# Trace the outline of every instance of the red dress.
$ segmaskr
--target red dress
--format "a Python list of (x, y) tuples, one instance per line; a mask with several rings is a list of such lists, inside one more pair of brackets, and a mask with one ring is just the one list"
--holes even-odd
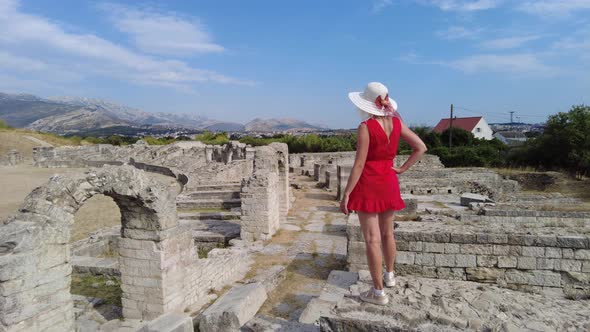
[(401, 210), (405, 208), (405, 204), (401, 197), (397, 175), (393, 168), (393, 160), (396, 156), (401, 130), (401, 124), (400, 119), (396, 117), (392, 117), (393, 129), (388, 140), (388, 138), (384, 130), (376, 119), (369, 119), (364, 122), (368, 127), (370, 141), (366, 161), (360, 178), (350, 195), (347, 207), (349, 211), (357, 211), (377, 213), (383, 212), (389, 210)]

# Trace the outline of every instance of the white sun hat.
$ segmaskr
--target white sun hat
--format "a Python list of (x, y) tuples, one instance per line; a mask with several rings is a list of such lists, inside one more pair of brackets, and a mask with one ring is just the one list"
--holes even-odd
[(397, 102), (389, 97), (387, 87), (381, 83), (377, 82), (370, 82), (363, 92), (351, 92), (347, 95), (354, 105), (360, 110), (373, 115), (382, 116), (399, 116), (397, 112)]

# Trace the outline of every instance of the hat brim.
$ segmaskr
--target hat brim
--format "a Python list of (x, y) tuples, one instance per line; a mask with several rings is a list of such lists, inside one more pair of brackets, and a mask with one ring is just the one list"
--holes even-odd
[[(363, 92), (351, 92), (347, 95), (351, 101), (356, 107), (365, 112), (373, 115), (382, 116), (386, 115), (384, 111), (376, 107), (375, 103), (368, 101), (362, 97)], [(396, 112), (398, 107), (396, 101), (390, 97), (389, 99), (394, 112)]]

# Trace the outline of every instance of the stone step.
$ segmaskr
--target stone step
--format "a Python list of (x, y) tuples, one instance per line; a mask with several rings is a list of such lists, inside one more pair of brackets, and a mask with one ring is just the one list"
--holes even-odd
[(230, 200), (222, 199), (209, 199), (205, 200), (201, 199), (199, 200), (182, 200), (176, 202), (178, 209), (186, 209), (184, 210), (193, 209), (202, 209), (211, 208), (228, 209), (241, 206), (241, 199), (228, 199)]
[(237, 331), (248, 321), (252, 319), (267, 298), (267, 294), (263, 285), (259, 283), (252, 283), (242, 286), (234, 287), (227, 292), (208, 308), (202, 314), (199, 324), (200, 331), (215, 331), (219, 332), (232, 331)]
[(211, 191), (198, 191), (185, 193), (181, 196), (191, 199), (231, 199), (240, 198), (240, 191), (228, 190), (213, 190)]
[(195, 243), (219, 242), (228, 243), (231, 239), (239, 237), (240, 233), (240, 223), (235, 221), (213, 220), (179, 220), (179, 223), (190, 225)]
[(195, 191), (223, 191), (227, 190), (234, 191), (238, 191), (238, 193), (241, 189), (241, 184), (239, 183), (228, 183), (226, 184), (206, 184), (198, 185), (195, 187)]
[(213, 212), (178, 212), (178, 218), (184, 220), (239, 220), (241, 216), (240, 212), (225, 211)]

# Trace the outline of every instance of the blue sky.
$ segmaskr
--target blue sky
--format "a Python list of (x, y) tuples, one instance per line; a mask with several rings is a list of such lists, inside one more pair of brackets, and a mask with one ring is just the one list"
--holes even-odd
[(347, 98), (347, 92), (362, 90), (369, 81), (381, 81), (387, 85), (407, 124), (432, 125), (448, 113), (450, 103), (457, 105), (457, 116), (484, 115), (489, 122), (508, 121), (510, 110), (524, 122), (541, 122), (549, 114), (568, 110), (571, 105), (590, 102), (590, 0), (397, 0), (198, 1), (104, 2), (77, 0), (0, 0), (0, 91), (33, 93), (44, 97), (66, 95), (101, 98), (149, 111), (188, 112), (228, 121), (246, 122), (256, 117), (292, 117), (337, 128), (353, 128), (360, 121)]

